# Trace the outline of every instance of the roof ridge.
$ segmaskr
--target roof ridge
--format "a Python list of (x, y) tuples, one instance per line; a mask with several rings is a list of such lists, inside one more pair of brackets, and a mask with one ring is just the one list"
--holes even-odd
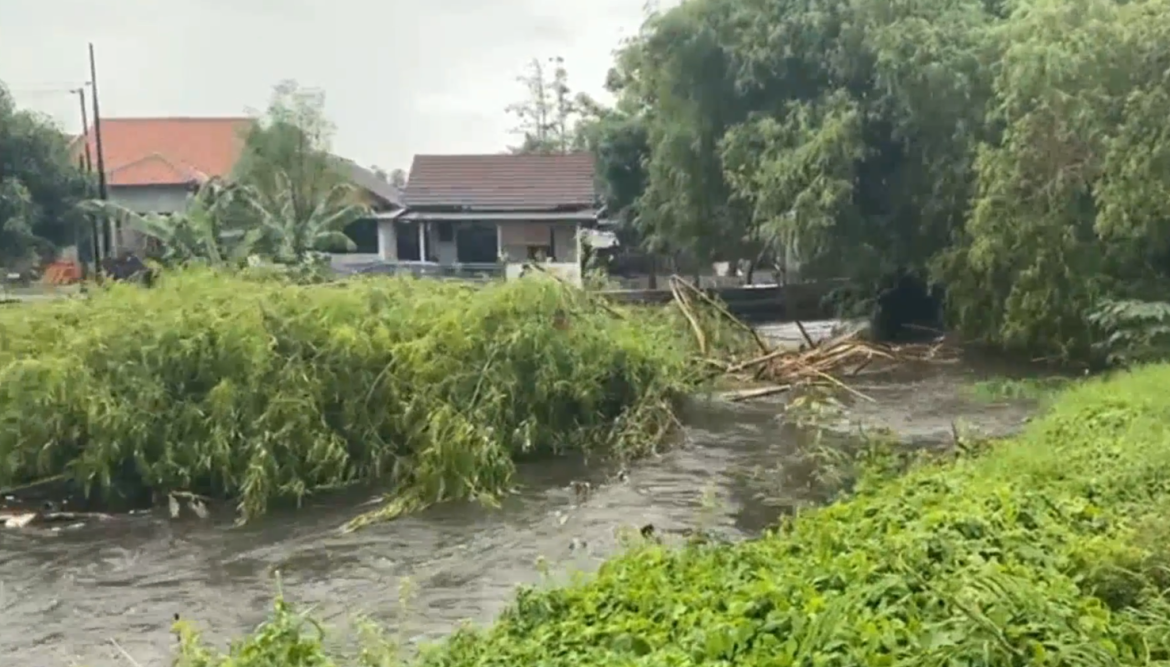
[(122, 121), (165, 121), (169, 122), (174, 121), (251, 121), (257, 118), (253, 116), (108, 116), (100, 119), (101, 122)]
[(138, 159), (127, 162), (107, 170), (107, 175), (111, 175), (119, 171), (150, 161), (157, 160), (163, 162), (177, 174), (190, 176), (198, 180), (205, 180), (207, 176), (197, 169), (192, 168), (164, 155), (159, 152), (153, 152)]

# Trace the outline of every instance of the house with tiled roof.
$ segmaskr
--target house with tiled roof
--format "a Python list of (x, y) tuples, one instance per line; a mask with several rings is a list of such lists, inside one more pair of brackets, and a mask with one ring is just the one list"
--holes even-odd
[(396, 259), (433, 261), (443, 265), (460, 264), (503, 264), (515, 267), (534, 259), (554, 265), (576, 266), (578, 276), (581, 256), (579, 229), (595, 226), (600, 210), (598, 192), (595, 183), (593, 156), (589, 153), (547, 154), (418, 155), (414, 157), (403, 197), (404, 208), (397, 217), (395, 245)]
[[(183, 210), (189, 194), (208, 179), (229, 177), (242, 151), (244, 140), (255, 119), (248, 117), (172, 117), (168, 118), (102, 118), (101, 125), (102, 150), (110, 200), (136, 212), (168, 214)], [(366, 203), (376, 212), (381, 214), (401, 208), (399, 191), (381, 176), (348, 160), (338, 158), (339, 165), (361, 192)], [(356, 255), (375, 259), (383, 257), (387, 239), (391, 238), (390, 222), (376, 218), (356, 222), (346, 231), (358, 246)], [(115, 230), (112, 251), (143, 249), (144, 242), (132, 229)], [(73, 149), (80, 155), (88, 142), (90, 154), (97, 156), (96, 133), (91, 129), (74, 141)]]

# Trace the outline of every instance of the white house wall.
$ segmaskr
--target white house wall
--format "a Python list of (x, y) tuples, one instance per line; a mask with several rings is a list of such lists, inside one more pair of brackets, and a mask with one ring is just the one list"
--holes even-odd
[(548, 246), (552, 238), (557, 261), (571, 263), (578, 261), (576, 232), (577, 228), (576, 223), (555, 222), (498, 222), (500, 232), (499, 239), (502, 253), (513, 261), (524, 261), (528, 259), (528, 246)]
[(393, 261), (397, 260), (397, 238), (395, 221), (389, 220), (380, 220), (377, 227), (378, 237), (378, 256), (385, 261)]
[[(109, 188), (110, 201), (136, 213), (143, 214), (153, 213), (168, 214), (184, 211), (190, 191), (183, 185), (151, 185), (149, 186), (113, 186)], [(124, 251), (139, 253), (145, 249), (145, 239), (140, 233), (131, 229), (119, 228), (114, 231), (114, 254)]]

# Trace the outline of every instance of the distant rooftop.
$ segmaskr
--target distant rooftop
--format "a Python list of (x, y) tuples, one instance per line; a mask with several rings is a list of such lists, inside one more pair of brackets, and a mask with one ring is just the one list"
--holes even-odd
[(598, 197), (595, 186), (593, 155), (585, 152), (552, 155), (522, 154), (436, 155), (418, 155), (414, 157), (403, 199), (407, 207), (457, 207), (486, 210), (546, 210), (562, 208), (584, 209), (596, 206)]

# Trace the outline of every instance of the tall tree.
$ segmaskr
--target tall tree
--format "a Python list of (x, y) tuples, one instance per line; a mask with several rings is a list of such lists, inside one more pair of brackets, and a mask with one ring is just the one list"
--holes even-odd
[(324, 96), (321, 92), (301, 89), (294, 81), (285, 81), (277, 85), (265, 116), (255, 122), (246, 136), (243, 150), (234, 172), (234, 179), (247, 189), (251, 196), (244, 198), (249, 210), (238, 214), (253, 215), (266, 230), (264, 244), (270, 253), (284, 260), (302, 259), (308, 252), (352, 250), (355, 244), (343, 233), (346, 226), (369, 213), (329, 150), (334, 127), (324, 113)]
[(522, 101), (509, 105), (506, 110), (520, 121), (514, 132), (522, 138), (521, 145), (510, 148), (515, 153), (565, 153), (582, 147), (577, 138), (577, 127), (583, 107), (588, 104), (585, 98), (575, 97), (568, 82), (568, 76), (563, 57), (549, 58), (546, 64), (535, 58), (530, 62), (527, 71), (517, 79), (524, 87), (526, 95)]
[(396, 168), (389, 174), (389, 182), (399, 189), (405, 188), (407, 184), (407, 172), (400, 168)]
[(0, 83), (0, 266), (20, 263), (53, 254), (59, 248), (75, 244), (84, 233), (84, 218), (75, 206), (88, 194), (90, 183), (70, 159), (67, 138), (50, 120), (28, 111), (17, 109), (14, 100), (5, 87)]

